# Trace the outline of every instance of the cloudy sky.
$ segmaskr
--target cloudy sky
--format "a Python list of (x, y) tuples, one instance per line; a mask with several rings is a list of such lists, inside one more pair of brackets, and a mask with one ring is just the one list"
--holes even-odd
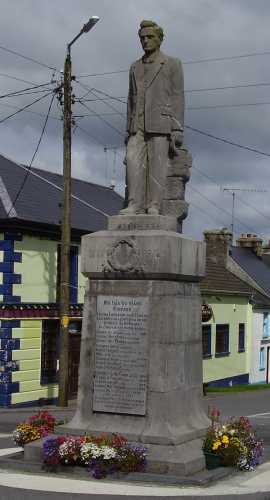
[[(203, 230), (231, 225), (232, 194), (223, 188), (235, 189), (235, 234), (250, 232), (258, 234), (268, 240), (270, 236), (270, 114), (270, 36), (269, 32), (270, 0), (166, 0), (46, 0), (1, 0), (0, 73), (0, 153), (22, 163), (29, 164), (39, 140), (51, 99), (49, 95), (26, 110), (2, 122), (5, 117), (48, 93), (45, 89), (54, 87), (56, 83), (50, 84), (50, 80), (60, 80), (64, 61), (66, 45), (78, 32), (91, 15), (99, 15), (100, 21), (93, 30), (79, 39), (72, 49), (73, 75), (77, 76), (72, 89), (77, 99), (84, 96), (84, 106), (78, 102), (73, 107), (76, 125), (73, 135), (73, 176), (108, 186), (114, 178), (119, 192), (123, 189), (124, 169), (122, 164), (127, 90), (127, 71), (131, 63), (142, 55), (137, 33), (141, 19), (153, 19), (165, 29), (165, 39), (161, 49), (167, 54), (180, 58), (184, 64), (186, 99), (186, 112), (185, 125), (196, 129), (185, 128), (185, 142), (193, 155), (194, 165), (186, 196), (190, 204), (190, 214), (184, 225), (184, 234), (201, 239)], [(61, 173), (62, 167), (62, 132), (61, 109), (55, 98), (53, 103), (45, 133), (33, 166)], [(46, 83), (32, 94), (2, 97), (8, 93)], [(253, 149), (257, 152), (235, 146), (202, 134), (198, 131)], [(119, 99), (106, 99), (106, 94)], [(17, 52), (27, 58), (12, 53)]]

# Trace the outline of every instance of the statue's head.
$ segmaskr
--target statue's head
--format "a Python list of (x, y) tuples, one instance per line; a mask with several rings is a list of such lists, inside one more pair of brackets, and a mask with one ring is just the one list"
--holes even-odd
[(159, 49), (164, 37), (163, 29), (154, 22), (153, 21), (143, 20), (140, 24), (140, 28), (138, 32), (143, 49), (147, 53), (151, 53)]

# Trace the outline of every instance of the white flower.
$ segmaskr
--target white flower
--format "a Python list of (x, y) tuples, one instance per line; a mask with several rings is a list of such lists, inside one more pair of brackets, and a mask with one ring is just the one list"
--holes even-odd
[(117, 454), (114, 448), (106, 446), (102, 446), (101, 448), (102, 450), (103, 458), (106, 460), (110, 459), (115, 458)]

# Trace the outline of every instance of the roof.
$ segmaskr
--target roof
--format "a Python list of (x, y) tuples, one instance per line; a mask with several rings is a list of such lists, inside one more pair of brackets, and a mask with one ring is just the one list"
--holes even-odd
[(201, 292), (219, 292), (227, 294), (234, 294), (251, 295), (255, 292), (251, 287), (233, 274), (219, 261), (218, 261), (211, 255), (207, 255), (206, 262), (206, 272), (205, 277), (201, 282)]
[[(213, 254), (208, 247), (208, 250), (206, 254), (206, 272), (205, 276), (201, 282), (201, 290), (202, 294), (239, 295), (250, 297), (249, 298), (256, 307), (265, 307), (269, 308), (270, 304), (270, 298), (263, 294), (231, 272), (226, 266), (227, 259), (224, 261), (217, 256), (215, 252)], [(270, 270), (266, 265), (268, 275), (269, 277)], [(258, 259), (255, 255), (254, 257)]]
[(231, 256), (236, 263), (262, 288), (269, 296), (270, 294), (270, 269), (268, 265), (249, 248), (233, 247), (231, 250)]
[[(63, 176), (58, 174), (36, 168), (28, 168), (0, 155), (0, 220), (17, 220), (47, 225), (58, 226), (61, 219), (61, 206), (62, 196)], [(73, 178), (71, 184), (72, 199), (71, 206), (71, 228), (84, 232), (92, 232), (106, 228), (107, 215), (116, 215), (123, 206), (123, 198), (110, 188)], [(27, 179), (17, 200), (13, 209), (12, 204), (25, 179)]]

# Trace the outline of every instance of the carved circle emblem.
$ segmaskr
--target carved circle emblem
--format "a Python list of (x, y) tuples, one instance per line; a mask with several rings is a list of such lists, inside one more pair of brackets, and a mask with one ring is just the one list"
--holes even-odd
[(133, 271), (137, 270), (138, 264), (138, 253), (134, 243), (129, 241), (125, 239), (126, 240), (121, 240), (114, 244), (108, 252), (107, 256), (107, 260), (112, 269), (116, 271), (120, 271), (124, 272)]

